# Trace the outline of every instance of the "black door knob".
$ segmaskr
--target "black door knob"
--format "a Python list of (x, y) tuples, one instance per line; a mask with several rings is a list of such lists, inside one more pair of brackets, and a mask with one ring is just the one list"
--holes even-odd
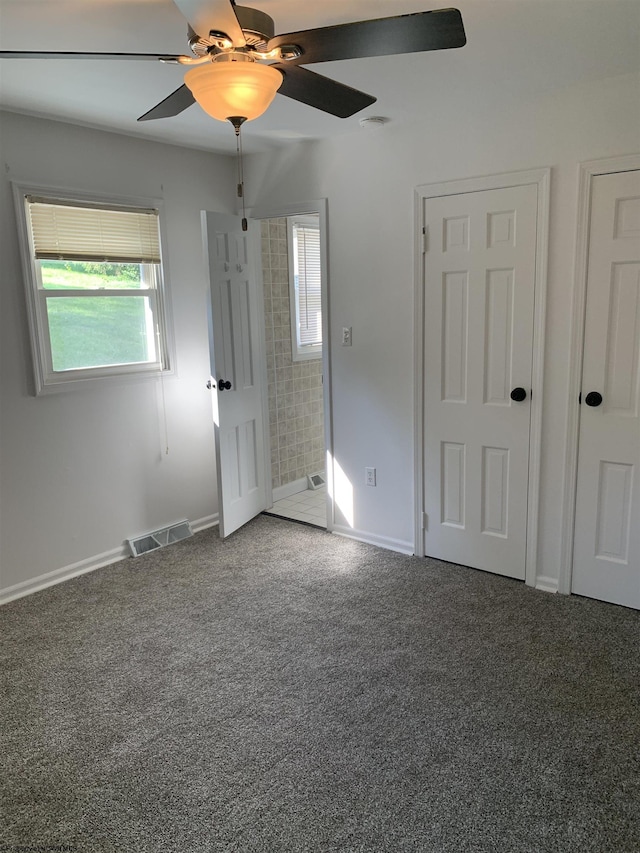
[(218, 384), (218, 390), (221, 391), (225, 390), (229, 390), (233, 387), (232, 386), (230, 381), (220, 380), (219, 380), (217, 384)]
[(585, 404), (591, 407), (596, 407), (600, 406), (603, 400), (602, 396), (599, 392), (593, 391), (587, 394), (585, 398)]
[(526, 390), (521, 387), (516, 387), (511, 391), (510, 396), (513, 401), (517, 402), (521, 402), (525, 400), (527, 395)]

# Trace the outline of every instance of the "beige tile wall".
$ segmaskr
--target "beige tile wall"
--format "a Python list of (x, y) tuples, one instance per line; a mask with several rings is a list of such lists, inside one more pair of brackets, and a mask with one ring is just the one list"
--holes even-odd
[(264, 282), (268, 384), (271, 443), (272, 483), (274, 488), (324, 469), (323, 391), (322, 386), (322, 359), (293, 362), (292, 354), (286, 218), (262, 221), (262, 258)]

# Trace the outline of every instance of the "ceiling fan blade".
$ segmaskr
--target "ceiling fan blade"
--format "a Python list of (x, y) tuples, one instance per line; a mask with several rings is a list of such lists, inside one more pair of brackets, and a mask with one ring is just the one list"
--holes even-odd
[(191, 92), (186, 85), (183, 85), (169, 95), (150, 110), (138, 118), (137, 121), (144, 121), (170, 117), (177, 115), (193, 104), (195, 100)]
[(0, 59), (70, 59), (93, 60), (136, 60), (159, 61), (170, 63), (178, 63), (182, 57), (176, 55), (162, 54), (132, 53), (90, 52), (60, 51), (0, 51)]
[(302, 55), (286, 62), (298, 65), (319, 62), (388, 55), (461, 47), (467, 42), (460, 12), (456, 9), (438, 10), (337, 25), (275, 36), (268, 44), (268, 50), (284, 45), (296, 45), (302, 49)]
[(213, 31), (225, 33), (231, 40), (235, 47), (243, 47), (246, 42), (232, 3), (227, 0), (174, 0), (175, 4), (197, 35), (205, 38)]
[(284, 79), (278, 93), (341, 118), (346, 118), (374, 103), (377, 98), (299, 66), (293, 66), (288, 63), (278, 63), (273, 66), (283, 73)]

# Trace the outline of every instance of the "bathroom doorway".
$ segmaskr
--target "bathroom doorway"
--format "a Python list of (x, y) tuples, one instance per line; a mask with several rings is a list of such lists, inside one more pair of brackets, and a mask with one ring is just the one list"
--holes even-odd
[(265, 333), (268, 388), (268, 405), (273, 505), (266, 513), (327, 529), (327, 507), (325, 461), (326, 449), (323, 374), (323, 322), (324, 236), (321, 231), (323, 221), (318, 211), (261, 219), (261, 248), (264, 289)]

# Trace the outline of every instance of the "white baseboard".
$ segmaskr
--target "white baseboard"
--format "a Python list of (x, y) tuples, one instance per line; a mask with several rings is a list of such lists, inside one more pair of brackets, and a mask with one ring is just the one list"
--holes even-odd
[(125, 544), (119, 547), (85, 559), (78, 562), (17, 584), (0, 591), (0, 605), (31, 594), (70, 579), (122, 560), (130, 555), (129, 549)]
[(191, 528), (194, 534), (219, 524), (219, 516), (218, 512), (213, 514), (199, 519), (191, 523)]
[(545, 576), (537, 576), (535, 584), (535, 588), (539, 590), (551, 593), (558, 593), (558, 579)]
[(305, 491), (308, 487), (307, 477), (303, 477), (284, 485), (282, 485), (273, 489), (273, 502), (287, 498), (302, 491)]
[(340, 525), (333, 525), (331, 532), (338, 535), (401, 553), (407, 555), (414, 555), (414, 546), (412, 542), (394, 539)]
[[(126, 558), (130, 557), (130, 549), (124, 544), (118, 547), (67, 566), (0, 590), (0, 605), (13, 601), (70, 579), (112, 564)], [(194, 534), (219, 524), (219, 517), (216, 513), (197, 520), (190, 524)]]

